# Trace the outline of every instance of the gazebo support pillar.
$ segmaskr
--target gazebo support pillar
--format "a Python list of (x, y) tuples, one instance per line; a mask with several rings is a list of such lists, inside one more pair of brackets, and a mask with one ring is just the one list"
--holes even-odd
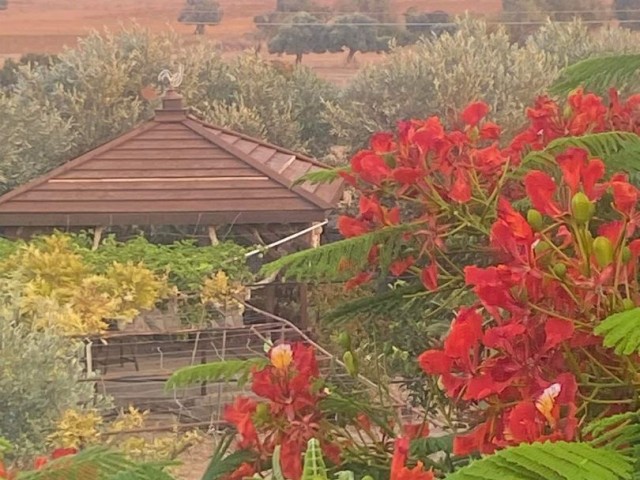
[(102, 234), (104, 231), (104, 226), (96, 226), (94, 230), (93, 238), (92, 251), (93, 251), (97, 250), (100, 244), (102, 238)]
[(212, 246), (215, 246), (219, 244), (219, 240), (217, 236), (217, 233), (214, 226), (209, 226), (208, 229), (208, 235)]

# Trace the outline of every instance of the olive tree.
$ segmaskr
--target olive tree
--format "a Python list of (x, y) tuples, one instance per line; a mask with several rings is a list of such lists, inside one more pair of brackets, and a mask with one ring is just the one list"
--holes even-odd
[(216, 0), (187, 0), (179, 16), (178, 21), (182, 23), (193, 24), (197, 25), (194, 34), (204, 34), (206, 25), (215, 25), (219, 24), (223, 16), (223, 10)]
[(301, 12), (294, 15), (291, 19), (289, 23), (279, 28), (278, 33), (269, 41), (268, 48), (270, 53), (295, 55), (296, 60), (296, 64), (300, 64), (304, 54), (313, 53), (324, 53), (327, 49), (327, 26), (318, 20), (315, 16), (305, 12)]
[(347, 63), (351, 63), (357, 52), (380, 52), (386, 48), (378, 34), (377, 22), (373, 17), (358, 13), (339, 16), (328, 27), (328, 32), (327, 36), (328, 42), (327, 48), (331, 51), (341, 51), (346, 48), (348, 52)]

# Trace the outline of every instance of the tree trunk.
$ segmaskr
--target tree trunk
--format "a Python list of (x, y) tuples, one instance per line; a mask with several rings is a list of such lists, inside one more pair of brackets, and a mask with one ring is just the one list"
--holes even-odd
[(302, 59), (303, 55), (302, 53), (298, 53), (296, 54), (296, 58), (295, 62), (297, 66), (298, 65), (302, 63)]
[(357, 51), (353, 49), (349, 49), (348, 55), (347, 58), (347, 64), (349, 64), (349, 65), (353, 62), (355, 55)]
[(196, 27), (194, 34), (199, 35), (203, 35), (205, 31), (205, 24), (197, 24)]

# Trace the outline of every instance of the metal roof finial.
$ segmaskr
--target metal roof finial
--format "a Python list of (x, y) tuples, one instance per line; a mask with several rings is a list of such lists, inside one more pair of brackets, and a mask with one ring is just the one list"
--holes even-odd
[(172, 73), (169, 69), (164, 69), (160, 72), (158, 76), (158, 81), (164, 86), (169, 88), (167, 89), (173, 90), (179, 87), (183, 80), (183, 76), (184, 70), (182, 65), (180, 64), (176, 73)]

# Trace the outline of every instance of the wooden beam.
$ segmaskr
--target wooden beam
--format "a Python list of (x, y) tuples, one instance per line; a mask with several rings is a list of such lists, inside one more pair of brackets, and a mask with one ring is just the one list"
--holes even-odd
[(215, 228), (215, 227), (210, 225), (208, 228), (208, 235), (212, 246), (215, 246), (219, 244), (219, 242)]
[(92, 251), (93, 251), (97, 250), (100, 244), (102, 236), (102, 234), (104, 231), (105, 226), (96, 226), (94, 230), (93, 240)]

